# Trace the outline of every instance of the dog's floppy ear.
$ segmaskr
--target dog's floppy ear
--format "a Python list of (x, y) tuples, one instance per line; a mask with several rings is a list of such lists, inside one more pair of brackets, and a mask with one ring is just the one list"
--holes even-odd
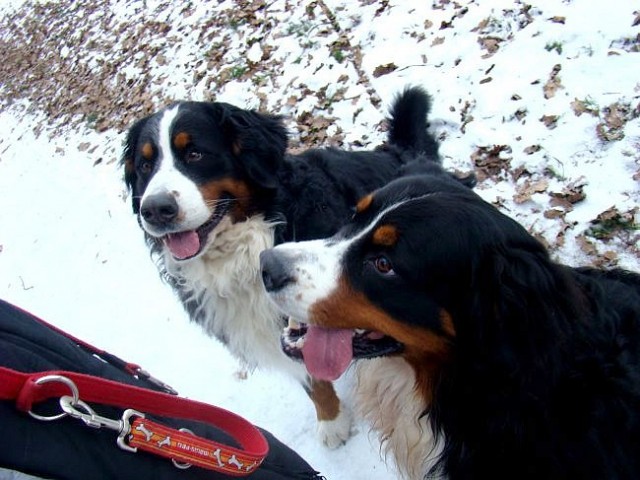
[(241, 166), (253, 181), (258, 185), (265, 188), (275, 188), (277, 184), (277, 173), (282, 164), (287, 146), (287, 132), (280, 116), (270, 115), (242, 109), (228, 104), (218, 103), (213, 105), (221, 116), (221, 125), (229, 141), (232, 152), (240, 161)]
[(471, 288), (474, 298), (471, 309), (474, 321), (470, 322), (475, 330), (469, 334), (474, 338), (482, 338), (482, 349), (493, 350), (505, 356), (500, 360), (508, 360), (513, 366), (517, 356), (528, 351), (528, 358), (544, 358), (549, 355), (549, 342), (561, 341), (567, 327), (571, 325), (571, 318), (583, 318), (585, 301), (572, 279), (568, 270), (554, 263), (542, 245), (532, 237), (522, 234), (503, 247), (494, 249), (479, 265), (474, 266), (475, 273)]
[(140, 200), (140, 195), (137, 191), (137, 175), (134, 162), (135, 158), (135, 153), (140, 134), (149, 117), (146, 117), (134, 123), (130, 128), (125, 139), (124, 144), (123, 153), (119, 164), (124, 168), (124, 181), (131, 195), (132, 207), (135, 214), (139, 214)]

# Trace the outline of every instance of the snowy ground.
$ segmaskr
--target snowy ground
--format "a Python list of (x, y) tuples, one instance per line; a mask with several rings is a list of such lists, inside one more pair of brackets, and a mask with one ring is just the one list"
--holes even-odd
[(615, 3), (566, 1), (422, 2), (336, 0), (208, 3), (106, 0), (32, 4), (13, 0), (0, 6), (7, 15), (0, 22), (0, 48), (6, 53), (0, 72), (0, 295), (87, 341), (141, 365), (187, 396), (231, 409), (273, 433), (294, 448), (329, 479), (370, 480), (395, 478), (393, 466), (380, 459), (378, 443), (364, 424), (345, 447), (331, 452), (315, 440), (313, 407), (300, 388), (274, 372), (256, 372), (244, 381), (236, 378), (237, 364), (221, 346), (190, 324), (168, 288), (160, 282), (131, 211), (117, 165), (125, 126), (134, 119), (174, 98), (215, 99), (287, 115), (294, 147), (332, 143), (350, 149), (377, 145), (384, 137), (381, 120), (393, 95), (407, 84), (422, 84), (434, 97), (432, 121), (448, 169), (475, 170), (481, 178), (479, 193), (522, 222), (564, 262), (572, 264), (620, 265), (640, 272), (639, 230), (640, 168), (640, 8), (634, 0), (619, 0)]

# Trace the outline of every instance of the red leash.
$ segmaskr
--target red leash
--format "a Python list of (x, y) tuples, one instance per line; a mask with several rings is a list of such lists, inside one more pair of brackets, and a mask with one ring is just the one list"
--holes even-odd
[[(118, 432), (117, 443), (120, 448), (134, 453), (138, 449), (172, 459), (177, 468), (186, 468), (193, 465), (235, 476), (249, 475), (261, 464), (268, 452), (268, 443), (260, 431), (245, 419), (229, 411), (203, 403), (108, 380), (98, 377), (66, 371), (53, 371), (33, 373), (24, 373), (0, 366), (0, 400), (15, 400), (17, 408), (40, 420), (56, 420), (68, 415), (81, 420), (88, 426), (96, 428), (107, 428)], [(201, 421), (224, 431), (233, 437), (241, 447), (235, 448), (197, 436), (186, 429), (177, 430), (145, 418), (145, 413), (180, 419)], [(45, 417), (32, 413), (35, 404), (51, 398), (59, 398), (62, 414)], [(121, 419), (110, 419), (99, 415), (85, 402), (92, 402), (125, 409)]]

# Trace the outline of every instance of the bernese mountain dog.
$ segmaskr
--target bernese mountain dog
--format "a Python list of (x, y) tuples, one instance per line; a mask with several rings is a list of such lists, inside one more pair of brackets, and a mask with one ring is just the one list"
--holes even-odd
[[(408, 170), (427, 169), (435, 175), (444, 174), (438, 155), (438, 145), (426, 128), (431, 99), (424, 90), (415, 87), (407, 89), (396, 98), (390, 109), (388, 143), (371, 151), (343, 151), (335, 148), (313, 149), (298, 155), (286, 155), (287, 133), (281, 117), (245, 110), (225, 103), (179, 102), (136, 122), (128, 132), (123, 153), (124, 179), (131, 193), (132, 206), (162, 275), (175, 290), (191, 318), (224, 344), (248, 368), (273, 367), (290, 373), (302, 382), (316, 406), (320, 436), (327, 446), (336, 447), (349, 438), (351, 419), (330, 382), (308, 376), (303, 366), (284, 355), (280, 347), (280, 333), (287, 319), (269, 301), (262, 284), (259, 263), (260, 251), (286, 241), (315, 239), (331, 236), (349, 219), (359, 198)], [(462, 183), (473, 184), (474, 178), (470, 176), (460, 179)]]
[(354, 359), (387, 356), (383, 363), (379, 358), (357, 361), (357, 407), (373, 424), (407, 478), (555, 480), (640, 479), (640, 275), (621, 269), (574, 268), (554, 262), (545, 248), (521, 226), (472, 191), (444, 177), (414, 175), (398, 179), (360, 200), (354, 219), (332, 238), (280, 245), (261, 253), (261, 269), (266, 290), (278, 308), (302, 322), (297, 331), (285, 331), (286, 352), (302, 359), (313, 377), (332, 380), (341, 375)]

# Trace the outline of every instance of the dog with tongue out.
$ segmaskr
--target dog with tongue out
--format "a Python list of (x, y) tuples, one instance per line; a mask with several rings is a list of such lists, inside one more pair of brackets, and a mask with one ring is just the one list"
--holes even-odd
[(353, 351), (352, 342), (353, 332), (349, 330), (341, 329), (324, 328), (319, 326), (309, 326), (305, 338), (304, 344), (302, 348), (302, 354), (306, 368), (312, 376), (324, 380), (333, 381), (339, 378), (344, 372), (350, 364), (353, 358)]
[(339, 446), (350, 437), (351, 414), (339, 400), (330, 381), (343, 373), (354, 353), (354, 333), (310, 327), (302, 351), (309, 373), (300, 362), (294, 361), (281, 348), (280, 334), (288, 320), (269, 299), (262, 282), (259, 255), (264, 250), (286, 241), (319, 239), (331, 236), (351, 217), (357, 200), (410, 169), (417, 168), (444, 174), (439, 160), (437, 142), (427, 133), (427, 117), (431, 100), (422, 89), (413, 87), (402, 92), (391, 105), (387, 143), (371, 151), (344, 151), (333, 148), (309, 150), (298, 155), (286, 155), (287, 133), (282, 118), (217, 102), (178, 102), (136, 122), (128, 131), (121, 163), (133, 208), (162, 276), (175, 291), (192, 320), (200, 324), (207, 333), (225, 344), (247, 369), (273, 368), (287, 372), (301, 382), (316, 406), (320, 438), (329, 447)]
[[(331, 328), (308, 324), (300, 324), (296, 322), (290, 322), (289, 326), (284, 329), (281, 340), (283, 350), (289, 357), (302, 361), (310, 374), (315, 378), (330, 381), (335, 381), (344, 373), (355, 358), (362, 359), (388, 355), (402, 351), (402, 345), (391, 338), (378, 332), (359, 330)], [(268, 270), (269, 261), (265, 259), (269, 254), (262, 253), (261, 258), (263, 269), (263, 277), (267, 290), (273, 295), (273, 287), (270, 283)]]
[[(318, 312), (319, 298), (330, 293), (334, 294), (337, 302), (352, 295), (348, 290), (342, 291), (335, 277), (340, 268), (317, 268), (318, 259), (326, 256), (326, 242), (333, 243), (333, 239), (309, 241), (301, 243), (289, 242), (261, 252), (260, 261), (263, 282), (271, 300), (276, 306), (296, 321), (291, 321), (283, 331), (281, 342), (283, 350), (289, 357), (303, 362), (308, 372), (315, 378), (334, 382), (345, 372), (354, 359), (362, 359), (380, 357), (401, 352), (404, 346), (392, 338), (374, 330), (329, 327), (321, 325), (322, 319), (327, 316), (324, 305)], [(297, 249), (298, 245), (303, 245), (308, 249), (301, 253)], [(329, 314), (333, 322), (340, 322), (334, 315)]]
[(174, 257), (179, 260), (183, 260), (195, 256), (200, 249), (200, 241), (196, 231), (192, 230), (192, 231), (167, 234), (163, 239), (166, 246)]

